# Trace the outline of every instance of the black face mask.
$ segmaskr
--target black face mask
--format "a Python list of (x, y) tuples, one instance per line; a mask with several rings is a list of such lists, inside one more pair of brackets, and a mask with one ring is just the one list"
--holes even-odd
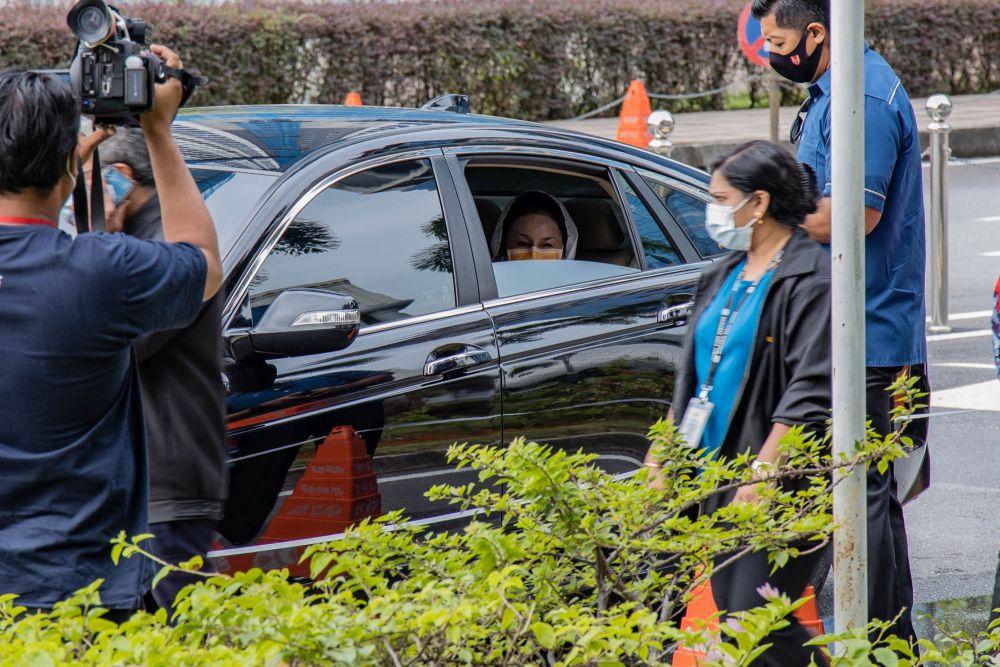
[(772, 51), (768, 54), (771, 68), (781, 76), (796, 83), (808, 83), (812, 82), (819, 67), (822, 51), (822, 44), (817, 44), (815, 49), (811, 55), (808, 54), (806, 46), (808, 32), (804, 30), (797, 46), (794, 51), (787, 55), (782, 55)]

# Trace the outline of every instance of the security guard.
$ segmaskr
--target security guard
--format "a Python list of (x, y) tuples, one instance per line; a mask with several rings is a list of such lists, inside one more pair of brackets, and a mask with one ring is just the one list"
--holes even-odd
[[(926, 373), (926, 350), (924, 290), (925, 240), (920, 146), (914, 112), (900, 80), (888, 63), (866, 45), (864, 57), (865, 101), (866, 360), (868, 416), (879, 434), (890, 433), (892, 398), (886, 390), (902, 371), (916, 366), (914, 373)], [(809, 95), (792, 127), (792, 143), (799, 143), (798, 159), (814, 167), (823, 199), (818, 212), (806, 220), (805, 229), (817, 242), (830, 243), (831, 147), (830, 101), (831, 75), (829, 0), (754, 0), (753, 15), (760, 20), (774, 70), (791, 81), (809, 84)], [(891, 467), (885, 475), (872, 468), (868, 474), (868, 553), (869, 617), (890, 621), (902, 612), (894, 630), (901, 637), (915, 637), (910, 612), (913, 596), (904, 519)]]

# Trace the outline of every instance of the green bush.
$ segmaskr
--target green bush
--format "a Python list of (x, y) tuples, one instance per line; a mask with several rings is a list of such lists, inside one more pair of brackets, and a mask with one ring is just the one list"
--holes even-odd
[[(764, 590), (768, 603), (721, 627), (730, 642), (716, 643), (708, 632), (678, 630), (675, 617), (696, 585), (712, 574), (714, 562), (765, 549), (775, 564), (828, 543), (832, 530), (829, 472), (865, 461), (883, 467), (902, 452), (905, 441), (895, 435), (882, 440), (872, 437), (854, 456), (834, 461), (826, 443), (793, 431), (781, 447), (789, 461), (777, 472), (777, 484), (758, 484), (761, 503), (729, 505), (710, 515), (693, 516), (689, 510), (724, 488), (750, 483), (746, 456), (730, 462), (706, 462), (677, 439), (673, 425), (661, 422), (651, 432), (655, 456), (664, 460), (664, 491), (652, 489), (645, 471), (625, 480), (602, 472), (591, 457), (518, 440), (507, 448), (455, 446), (449, 454), (454, 463), (475, 468), (490, 488), (438, 486), (429, 495), (483, 513), (462, 533), (433, 534), (403, 521), (397, 512), (349, 529), (344, 539), (309, 549), (313, 582), (309, 587), (288, 580), (286, 571), (210, 575), (181, 593), (171, 625), (163, 612), (138, 614), (119, 626), (101, 618), (98, 582), (45, 614), (20, 617), (14, 596), (0, 596), (0, 665), (289, 665), (661, 665), (677, 641), (708, 649), (711, 665), (747, 665), (767, 647), (761, 642), (798, 604)], [(922, 659), (914, 658), (912, 646), (892, 637), (869, 638), (870, 628), (856, 628), (844, 636), (816, 638), (820, 646), (838, 639), (849, 650), (835, 665), (981, 664), (998, 643), (992, 638), (945, 637), (938, 648), (921, 641)], [(128, 541), (122, 535), (113, 547), (112, 557), (152, 557), (141, 549), (142, 535)], [(807, 488), (783, 481), (808, 479)]]
[[(444, 0), (433, 2), (325, 4), (257, 3), (211, 5), (175, 3), (124, 3), (125, 12), (151, 20), (157, 40), (176, 48), (189, 65), (212, 81), (194, 100), (201, 105), (300, 102), (340, 103), (348, 91), (360, 90), (366, 104), (415, 107), (444, 92), (465, 92), (477, 112), (537, 120), (565, 118), (590, 110), (623, 94), (631, 78), (641, 78), (652, 93), (687, 93), (714, 89), (759, 71), (744, 60), (736, 45), (736, 21), (744, 0), (497, 0)], [(955, 94), (988, 92), (1000, 87), (1000, 4), (993, 0), (869, 0), (867, 27), (874, 46), (885, 53), (914, 97), (940, 91)], [(0, 15), (0, 66), (65, 67), (72, 46), (61, 6), (8, 6)], [(723, 94), (660, 106), (689, 110), (724, 108)], [(758, 84), (751, 85), (751, 102), (766, 105), (766, 95)]]

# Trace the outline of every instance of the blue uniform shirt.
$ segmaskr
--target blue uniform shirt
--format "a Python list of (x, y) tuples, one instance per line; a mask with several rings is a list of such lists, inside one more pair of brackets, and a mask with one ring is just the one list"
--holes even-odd
[[(864, 61), (865, 89), (865, 206), (881, 212), (882, 216), (874, 231), (866, 237), (866, 365), (873, 368), (926, 363), (924, 282), (925, 264), (925, 229), (920, 146), (915, 116), (909, 99), (898, 76), (881, 56), (866, 45)], [(805, 121), (797, 159), (814, 167), (823, 196), (832, 196), (830, 103), (831, 73), (828, 69), (821, 78), (809, 87), (812, 103)]]
[[(773, 268), (764, 275), (755, 291), (743, 301), (735, 315), (729, 335), (723, 348), (722, 357), (713, 380), (713, 388), (708, 398), (714, 405), (698, 449), (705, 449), (707, 458), (715, 457), (725, 438), (733, 410), (746, 373), (766, 292), (774, 272)], [(695, 328), (695, 363), (698, 392), (705, 383), (711, 366), (711, 358), (722, 310), (729, 299), (738, 276), (745, 264), (745, 259), (732, 272), (700, 317)], [(732, 299), (734, 307), (742, 301), (752, 281), (741, 281), (736, 287), (736, 292)]]
[(0, 353), (4, 362), (0, 378), (0, 594), (17, 593), (19, 605), (45, 608), (99, 578), (106, 580), (100, 591), (103, 604), (111, 608), (135, 608), (149, 585), (153, 567), (143, 558), (123, 559), (117, 568), (112, 564), (110, 540), (124, 529), (131, 537), (147, 531), (148, 490), (144, 428), (136, 365), (130, 342), (143, 333), (187, 326), (200, 311), (206, 273), (205, 255), (191, 245), (141, 241), (125, 235), (87, 234), (74, 240), (64, 233), (45, 226), (0, 226)]

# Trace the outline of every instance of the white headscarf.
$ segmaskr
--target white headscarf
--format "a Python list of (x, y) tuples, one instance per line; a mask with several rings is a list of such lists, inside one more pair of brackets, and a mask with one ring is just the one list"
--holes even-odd
[(539, 191), (528, 191), (517, 196), (505, 208), (494, 231), (491, 241), (491, 255), (494, 261), (505, 259), (506, 248), (503, 247), (504, 233), (505, 228), (512, 222), (511, 212), (522, 206), (525, 200), (531, 198), (547, 200), (548, 205), (538, 206), (543, 210), (558, 210), (562, 218), (556, 220), (565, 231), (565, 237), (563, 259), (575, 259), (579, 234), (576, 226), (564, 205), (557, 199), (547, 193)]

